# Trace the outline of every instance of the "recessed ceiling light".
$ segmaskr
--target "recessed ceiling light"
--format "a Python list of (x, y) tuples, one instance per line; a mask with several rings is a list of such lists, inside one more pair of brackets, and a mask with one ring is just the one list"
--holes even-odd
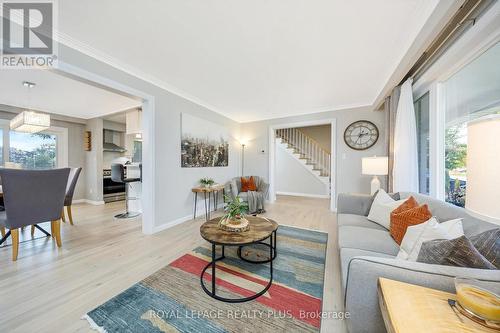
[(35, 86), (36, 84), (32, 82), (27, 81), (23, 81), (23, 86), (30, 88), (36, 87)]

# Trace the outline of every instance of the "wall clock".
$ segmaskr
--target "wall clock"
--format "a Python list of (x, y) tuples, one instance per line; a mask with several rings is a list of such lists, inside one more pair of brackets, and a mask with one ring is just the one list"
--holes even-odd
[(377, 141), (379, 137), (379, 133), (378, 129), (375, 124), (369, 121), (364, 120), (360, 120), (353, 123), (349, 125), (346, 129), (344, 133), (344, 140), (347, 145), (351, 148), (357, 150), (365, 150), (373, 146)]

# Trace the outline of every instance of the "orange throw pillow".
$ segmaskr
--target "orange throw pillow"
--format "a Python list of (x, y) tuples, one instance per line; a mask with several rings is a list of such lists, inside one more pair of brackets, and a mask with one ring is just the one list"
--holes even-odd
[(413, 208), (418, 207), (418, 203), (413, 196), (410, 196), (406, 201), (391, 212), (391, 222), (392, 220), (392, 216), (396, 214), (398, 214), (409, 209)]
[(241, 192), (256, 191), (257, 191), (257, 189), (253, 176), (252, 176), (249, 178), (241, 177)]
[(427, 204), (425, 204), (420, 206), (408, 209), (404, 211), (395, 214), (391, 214), (390, 233), (392, 237), (399, 246), (402, 241), (408, 227), (411, 226), (423, 223), (430, 219), (432, 216)]

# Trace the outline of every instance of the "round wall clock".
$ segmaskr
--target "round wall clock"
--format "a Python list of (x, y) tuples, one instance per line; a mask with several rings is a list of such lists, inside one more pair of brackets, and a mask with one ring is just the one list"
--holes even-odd
[(349, 125), (346, 129), (344, 133), (344, 140), (347, 145), (351, 148), (357, 150), (364, 150), (369, 148), (373, 146), (377, 141), (379, 137), (379, 133), (378, 129), (375, 124), (369, 121), (364, 120), (360, 120), (353, 123)]

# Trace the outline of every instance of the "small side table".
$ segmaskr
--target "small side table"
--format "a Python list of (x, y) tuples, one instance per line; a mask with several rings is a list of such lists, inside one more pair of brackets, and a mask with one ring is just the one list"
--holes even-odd
[(479, 332), (499, 332), (492, 329), (487, 328), (473, 321), (457, 312), (455, 313), (448, 303), (448, 299), (456, 299), (456, 295), (442, 291), (419, 286), (379, 277), (378, 288), (379, 303), (386, 328), (389, 333), (418, 333), (422, 332), (429, 333), (446, 333), (465, 332), (472, 333)]
[[(210, 220), (211, 206), (211, 194), (213, 195), (214, 207), (214, 211), (217, 211), (218, 203), (218, 197), (221, 190), (224, 197), (224, 184), (216, 184), (209, 187), (202, 187), (200, 186), (192, 188), (192, 192), (195, 194), (194, 201), (194, 210), (193, 219), (196, 219), (197, 207), (197, 203), (198, 193), (202, 193), (204, 195), (205, 211), (206, 221)], [(207, 198), (208, 200), (208, 206), (207, 203)]]

